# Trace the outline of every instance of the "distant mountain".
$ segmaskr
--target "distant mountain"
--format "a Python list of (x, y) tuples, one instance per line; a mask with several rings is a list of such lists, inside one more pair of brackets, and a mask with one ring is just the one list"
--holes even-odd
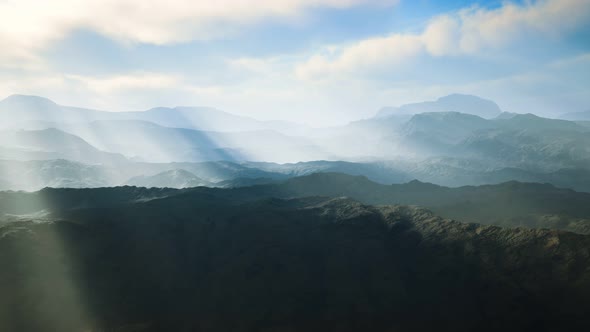
[(90, 188), (111, 186), (119, 184), (118, 175), (119, 168), (115, 169), (110, 168), (103, 165), (88, 165), (71, 161), (57, 159), (59, 160), (46, 160), (16, 161), (0, 160), (0, 190), (21, 190), (34, 191), (45, 187), (64, 188)]
[[(0, 331), (72, 331), (93, 330), (116, 331), (323, 331), (529, 331), (584, 330), (590, 323), (589, 236), (553, 230), (510, 229), (462, 223), (441, 218), (422, 208), (402, 206), (367, 206), (346, 198), (255, 199), (258, 188), (240, 189), (249, 201), (236, 200), (236, 190), (198, 188), (183, 190), (126, 188), (77, 189), (51, 189), (32, 194), (0, 193), (0, 216), (44, 202), (49, 208), (41, 215), (21, 215), (13, 221), (0, 226)], [(327, 179), (308, 178), (291, 182), (292, 186), (310, 185)], [(411, 182), (404, 191), (425, 191), (433, 186)], [(351, 190), (365, 182), (361, 178), (342, 182)], [(507, 184), (504, 192), (519, 188), (519, 184)]]
[(522, 131), (541, 132), (549, 130), (554, 131), (577, 132), (588, 132), (588, 129), (574, 122), (570, 121), (555, 119), (544, 118), (530, 113), (526, 114), (518, 114), (508, 118), (499, 118), (494, 120), (501, 128), (506, 129), (520, 130)]
[(137, 186), (150, 188), (155, 187), (166, 188), (164, 187), (173, 188), (186, 188), (202, 186), (213, 186), (213, 183), (206, 181), (183, 169), (174, 169), (151, 176), (136, 176), (127, 181), (127, 185)]
[(243, 165), (269, 172), (283, 174), (288, 177), (296, 177), (310, 175), (316, 173), (341, 173), (351, 175), (362, 175), (376, 182), (385, 184), (400, 183), (408, 182), (413, 179), (412, 175), (406, 173), (402, 167), (396, 168), (395, 163), (378, 162), (368, 163), (357, 163), (341, 161), (313, 161), (306, 162), (279, 164), (274, 163), (252, 162), (242, 163)]
[(587, 148), (590, 135), (590, 125), (580, 122), (544, 118), (531, 114), (502, 114), (492, 119), (487, 119), (471, 114), (438, 111), (421, 113), (409, 116), (398, 115), (359, 121), (332, 131), (333, 135), (316, 140), (319, 146), (332, 151), (339, 149), (338, 155), (347, 157), (325, 159), (364, 160), (390, 160), (440, 158), (473, 159), (475, 163), (483, 160), (492, 169), (519, 168), (525, 171), (541, 172), (552, 172), (565, 168), (589, 168), (590, 152)]
[(544, 171), (567, 168), (590, 168), (590, 137), (587, 133), (557, 132), (548, 131), (538, 135), (524, 131), (507, 131), (495, 130), (475, 134), (462, 142), (455, 147), (455, 153), (464, 157), (487, 160), (491, 163), (500, 162), (507, 166), (518, 167), (531, 170)]
[(92, 110), (73, 107), (61, 106), (46, 98), (36, 96), (12, 95), (0, 101), (0, 128), (5, 128), (12, 127), (17, 124), (29, 121), (62, 122), (79, 122), (96, 120), (108, 115), (109, 113)]
[(299, 131), (303, 132), (308, 129), (302, 125), (283, 121), (260, 121), (247, 117), (235, 115), (230, 113), (207, 107), (175, 107), (171, 108), (163, 107), (156, 107), (143, 112), (128, 112), (120, 114), (120, 118), (148, 121), (167, 127), (194, 129), (208, 131), (220, 131), (224, 132), (243, 131), (272, 130), (278, 130), (282, 132), (296, 133)]
[(389, 146), (389, 149), (382, 149), (385, 154), (381, 158), (386, 158), (387, 153), (416, 158), (446, 157), (479, 160), (496, 169), (510, 167), (536, 172), (550, 172), (565, 168), (590, 168), (590, 127), (575, 122), (544, 118), (529, 114), (519, 114), (511, 117), (488, 120), (473, 115), (451, 112), (434, 112), (414, 115), (402, 128), (398, 135), (383, 136), (380, 146)]
[(544, 172), (567, 168), (581, 168), (590, 169), (590, 129), (574, 122), (543, 118), (530, 114), (522, 114), (509, 119), (492, 120), (496, 125), (495, 129), (475, 132), (454, 147), (452, 154), (468, 158), (474, 158), (486, 160), (490, 163)]
[[(417, 205), (425, 207), (444, 217), (456, 219), (467, 222), (475, 222), (513, 227), (520, 226), (564, 229), (590, 235), (590, 193), (581, 193), (566, 189), (559, 189), (547, 184), (508, 182), (502, 184), (471, 187), (450, 188), (414, 181), (404, 184), (383, 185), (375, 183), (362, 176), (353, 176), (335, 173), (318, 173), (307, 176), (290, 179), (281, 184), (265, 186), (253, 191), (264, 197), (304, 197), (308, 196), (349, 197), (367, 204), (392, 204)], [(244, 197), (251, 191), (247, 188), (237, 188), (236, 192), (243, 193)]]
[[(61, 188), (65, 187), (76, 188), (90, 188), (125, 185), (131, 178), (135, 178), (132, 185), (166, 187), (175, 188), (205, 185), (209, 186), (234, 187), (265, 183), (286, 179), (287, 175), (264, 170), (229, 162), (177, 163), (150, 163), (128, 162), (111, 165), (90, 165), (62, 159), (22, 161), (0, 159), (0, 190), (22, 190), (33, 191), (48, 187)], [(158, 174), (162, 176), (153, 177)]]
[(42, 130), (10, 130), (0, 131), (0, 159), (29, 160), (67, 159), (90, 164), (108, 164), (125, 162), (126, 158), (119, 154), (101, 151), (96, 148), (77, 136), (55, 129), (51, 128)]
[[(412, 161), (404, 160), (381, 161), (358, 163), (338, 161), (319, 161), (284, 164), (253, 162), (235, 163), (227, 162), (177, 163), (150, 163), (134, 162), (118, 163), (114, 165), (90, 165), (64, 160), (13, 161), (0, 159), (0, 190), (25, 190), (32, 191), (47, 187), (59, 187), (88, 188), (124, 185), (133, 177), (143, 180), (149, 179), (156, 174), (171, 172), (180, 169), (186, 170), (204, 181), (197, 184), (218, 187), (238, 187), (272, 183), (292, 177), (302, 176), (320, 172), (336, 172), (352, 175), (362, 175), (373, 181), (384, 184), (405, 183), (414, 179), (454, 187), (469, 185), (496, 184), (513, 180), (528, 182), (550, 183), (559, 187), (590, 192), (590, 171), (582, 168), (566, 168), (550, 172), (536, 172), (510, 167), (496, 168), (488, 162), (466, 159), (455, 159), (446, 157)], [(139, 186), (180, 187), (173, 177), (160, 177), (160, 181), (152, 183), (138, 182), (133, 184)]]
[(236, 115), (212, 108), (202, 107), (176, 107), (172, 108), (158, 107), (146, 111), (128, 112), (107, 112), (59, 105), (48, 99), (36, 96), (12, 95), (0, 102), (0, 127), (29, 126), (35, 123), (42, 123), (67, 124), (97, 121), (131, 120), (148, 121), (164, 126), (171, 127), (213, 131), (229, 131), (277, 130), (294, 134), (304, 134), (308, 128), (302, 125), (283, 121), (261, 121), (246, 117)]
[(470, 185), (496, 184), (513, 180), (525, 182), (550, 183), (558, 187), (590, 192), (590, 170), (582, 168), (563, 168), (551, 171), (543, 171), (506, 166), (510, 163), (499, 163), (488, 160), (483, 160), (464, 158), (434, 157), (419, 161), (403, 161), (384, 163), (386, 168), (393, 168), (398, 172), (404, 172), (408, 177), (440, 185), (455, 187)]
[(152, 122), (136, 120), (111, 120), (72, 124), (36, 123), (37, 128), (45, 125), (57, 128), (80, 137), (102, 150), (122, 154), (137, 161), (154, 162), (185, 162), (259, 160), (282, 162), (321, 159), (327, 155), (324, 151), (315, 146), (313, 141), (306, 138), (285, 135), (271, 130), (228, 132), (205, 131), (182, 128), (173, 128), (162, 126)]
[(225, 161), (219, 161), (215, 162), (187, 163), (162, 163), (158, 164), (154, 163), (134, 163), (132, 166), (135, 171), (148, 175), (175, 169), (183, 169), (206, 181), (214, 183), (238, 179), (255, 179), (264, 178), (276, 180), (285, 179), (288, 177), (283, 174), (256, 168), (246, 164), (241, 164)]
[(532, 171), (519, 168), (494, 165), (487, 160), (480, 160), (443, 157), (434, 157), (420, 160), (398, 160), (355, 163), (338, 161), (318, 161), (289, 164), (257, 163), (244, 163), (251, 167), (270, 172), (284, 174), (290, 177), (308, 175), (315, 173), (335, 172), (353, 175), (362, 175), (373, 181), (384, 184), (406, 183), (413, 179), (445, 186), (456, 187), (470, 185), (497, 184), (513, 180), (525, 182), (550, 183), (558, 187), (590, 192), (590, 170), (582, 168), (564, 168), (547, 172)]
[(216, 183), (212, 186), (220, 188), (229, 188), (248, 187), (258, 185), (272, 184), (280, 182), (280, 180), (269, 178), (235, 178), (237, 179), (227, 180)]
[[(399, 115), (357, 121), (345, 126), (313, 130), (306, 137), (292, 136), (265, 129), (268, 123), (254, 120), (207, 108), (157, 108), (142, 112), (104, 112), (63, 107), (43, 98), (13, 95), (0, 103), (0, 118), (5, 117), (10, 124), (12, 117), (27, 119), (28, 128), (56, 128), (78, 136), (97, 148), (109, 152), (122, 154), (136, 161), (153, 162), (258, 161), (287, 163), (318, 160), (387, 160), (391, 159), (445, 157), (485, 160), (496, 168), (519, 168), (529, 171), (528, 167), (539, 165), (533, 172), (553, 172), (563, 168), (584, 168), (584, 164), (590, 157), (583, 147), (590, 127), (575, 122), (543, 118), (530, 114), (497, 114), (496, 118), (490, 120), (471, 114), (473, 109), (487, 109), (492, 107), (490, 102), (472, 96), (452, 95), (431, 102), (406, 106), (409, 111)], [(20, 156), (5, 146), (2, 152), (6, 159), (46, 159), (65, 158), (94, 164), (96, 159), (84, 160), (61, 154), (48, 154), (39, 150), (34, 157), (27, 153)], [(195, 128), (217, 128), (221, 130), (196, 130)], [(166, 127), (171, 125), (189, 127), (194, 129)], [(568, 156), (556, 163), (561, 153)], [(412, 114), (419, 109), (433, 111)], [(257, 130), (237, 131), (238, 127)], [(468, 110), (469, 105), (480, 105)], [(524, 149), (528, 153), (518, 155)], [(447, 111), (453, 109), (465, 112)]]
[(104, 150), (122, 154), (137, 161), (156, 162), (195, 162), (225, 160), (238, 160), (242, 159), (238, 150), (234, 147), (215, 137), (211, 133), (189, 129), (163, 127), (152, 122), (133, 120), (123, 120), (119, 121), (96, 121), (85, 124), (70, 125), (62, 127), (64, 130), (82, 137), (98, 147)]
[(497, 116), (493, 119), (510, 119), (520, 114), (518, 113), (506, 112), (502, 112)]
[(437, 112), (456, 112), (475, 115), (484, 118), (494, 118), (501, 114), (501, 110), (495, 102), (472, 95), (454, 94), (439, 98), (435, 101), (416, 103), (403, 105), (399, 107), (384, 107), (377, 113), (376, 117), (381, 118), (393, 115), (413, 114)]
[(387, 159), (428, 155), (435, 151), (440, 154), (445, 151), (440, 150), (476, 131), (494, 127), (494, 123), (480, 117), (466, 113), (437, 111), (414, 114), (398, 114), (372, 118), (353, 122), (345, 126), (327, 129), (321, 134), (316, 134), (315, 140), (317, 145), (333, 152), (338, 156), (345, 156), (345, 158), (323, 158), (326, 159), (344, 159), (348, 160), (369, 159)]
[[(27, 130), (6, 129), (0, 141), (0, 158), (7, 160), (46, 160), (65, 159), (86, 164), (122, 164), (115, 172), (109, 171), (109, 185), (119, 185), (136, 176), (149, 176), (176, 169), (183, 169), (206, 181), (213, 183), (241, 178), (252, 179), (260, 178), (273, 180), (319, 172), (341, 172), (354, 175), (364, 175), (381, 183), (403, 183), (413, 179), (451, 186), (488, 184), (513, 180), (550, 183), (583, 191), (590, 190), (590, 125), (579, 122), (543, 118), (532, 114), (515, 114), (501, 113), (493, 119), (487, 119), (471, 114), (444, 111), (434, 106), (457, 104), (463, 96), (454, 96), (425, 104), (436, 111), (416, 114), (402, 114), (356, 121), (343, 126), (310, 130), (305, 136), (294, 136), (272, 130), (234, 131), (233, 122), (243, 122), (248, 129), (260, 123), (263, 129), (268, 123), (240, 117), (232, 118), (231, 114), (206, 108), (158, 108), (143, 112), (114, 113), (63, 107), (40, 97), (12, 96), (0, 103), (0, 125), (21, 126)], [(210, 123), (220, 127), (226, 122), (232, 124), (219, 131), (167, 127), (152, 121), (169, 125), (198, 122), (199, 126)], [(18, 179), (3, 179), (4, 186), (35, 188)], [(20, 115), (22, 122), (14, 122)], [(210, 170), (203, 165), (214, 165)], [(280, 126), (289, 124), (272, 122)], [(176, 186), (172, 181), (166, 185)]]
[[(403, 133), (406, 137), (406, 141), (411, 140), (424, 144), (436, 145), (439, 144), (454, 144), (464, 139), (473, 133), (481, 130), (490, 129), (494, 127), (493, 123), (478, 116), (455, 112), (437, 112), (433, 113), (423, 113), (415, 115), (403, 126)], [(429, 137), (433, 140), (429, 142)]]
[(548, 132), (564, 132), (567, 134), (586, 133), (590, 132), (589, 128), (574, 122), (540, 117), (532, 114), (516, 114), (509, 116), (500, 117), (489, 120), (473, 115), (455, 112), (433, 112), (429, 113), (423, 113), (414, 115), (402, 128), (403, 135), (410, 136), (410, 139), (416, 139), (416, 136), (429, 137), (435, 142), (441, 143), (452, 144), (457, 143), (475, 133), (480, 133), (485, 132), (491, 129), (500, 130), (504, 132), (511, 131), (524, 132), (539, 135)]
[(577, 112), (566, 113), (561, 115), (559, 118), (564, 120), (577, 121), (590, 121), (590, 110), (587, 111)]

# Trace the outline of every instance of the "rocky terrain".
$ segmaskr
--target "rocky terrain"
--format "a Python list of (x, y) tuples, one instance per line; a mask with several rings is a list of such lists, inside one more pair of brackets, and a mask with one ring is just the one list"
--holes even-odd
[[(496, 185), (470, 186), (451, 188), (415, 181), (402, 184), (384, 185), (373, 182), (363, 176), (354, 176), (338, 173), (318, 173), (282, 180), (263, 178), (245, 178), (204, 184), (221, 188), (198, 187), (179, 190), (171, 188), (162, 189), (162, 179), (169, 180), (171, 174), (184, 175), (186, 172), (171, 172), (158, 177), (139, 179), (150, 189), (127, 186), (123, 187), (88, 189), (57, 189), (47, 188), (37, 192), (0, 192), (0, 221), (14, 219), (14, 215), (36, 215), (52, 209), (67, 209), (94, 206), (107, 206), (189, 193), (196, 193), (229, 200), (235, 203), (245, 203), (257, 200), (276, 198), (288, 199), (313, 196), (334, 197), (346, 196), (366, 204), (377, 205), (414, 205), (426, 207), (442, 217), (455, 219), (460, 221), (511, 227), (544, 228), (565, 230), (582, 234), (590, 234), (590, 194), (556, 187), (548, 184), (524, 183), (513, 181)], [(194, 177), (177, 177), (177, 186), (183, 188), (192, 185), (204, 185), (200, 182), (188, 183), (185, 181)]]
[[(426, 209), (404, 206), (368, 206), (346, 198), (312, 197), (286, 200), (274, 198), (241, 201), (229, 190), (203, 188), (199, 190), (145, 189), (128, 187), (78, 190), (47, 190), (32, 201), (29, 193), (10, 194), (13, 200), (0, 208), (4, 212), (20, 212), (19, 218), (0, 227), (0, 330), (15, 331), (423, 331), (544, 331), (583, 328), (590, 322), (590, 237), (556, 230), (510, 229), (454, 221), (437, 217)], [(24, 213), (43, 208), (43, 214)]]

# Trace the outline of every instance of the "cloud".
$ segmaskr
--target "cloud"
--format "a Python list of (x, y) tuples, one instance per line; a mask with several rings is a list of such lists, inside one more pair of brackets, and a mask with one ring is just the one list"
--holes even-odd
[(430, 54), (436, 56), (455, 54), (459, 53), (458, 41), (461, 37), (460, 24), (457, 20), (449, 16), (440, 16), (431, 22), (427, 27), (421, 36), (418, 37), (424, 45), (426, 51)]
[(354, 45), (347, 47), (335, 56), (325, 55), (316, 55), (312, 57), (303, 65), (296, 67), (296, 76), (302, 78), (319, 78), (324, 75), (329, 75), (332, 73), (341, 73), (351, 71), (370, 71), (376, 67), (399, 64), (409, 58), (422, 52), (424, 46), (419, 37), (412, 35), (400, 35), (396, 34), (388, 37), (366, 39)]
[(557, 37), (586, 24), (590, 16), (590, 2), (586, 0), (545, 0), (519, 5), (511, 3), (504, 4), (501, 8), (494, 10), (487, 10), (475, 7), (460, 11), (458, 19), (461, 23), (461, 30), (459, 46), (463, 52), (476, 52), (488, 48), (498, 47), (531, 34), (541, 35), (547, 37)]
[[(0, 0), (0, 96), (19, 93), (47, 96), (59, 103), (118, 111), (144, 109), (159, 105), (207, 105), (263, 119), (287, 119), (310, 122), (315, 125), (339, 123), (372, 115), (378, 107), (435, 98), (451, 92), (475, 93), (503, 103), (507, 100), (523, 100), (508, 106), (507, 110), (526, 110), (527, 105), (539, 105), (533, 99), (543, 100), (546, 109), (556, 108), (557, 102), (548, 102), (566, 99), (563, 91), (570, 87), (575, 96), (566, 96), (579, 105), (588, 101), (588, 55), (578, 56), (580, 47), (565, 50), (544, 57), (512, 54), (511, 45), (560, 40), (564, 35), (587, 28), (590, 21), (590, 1), (572, 0), (525, 1), (521, 4), (504, 3), (501, 7), (490, 9), (474, 6), (431, 18), (422, 28), (408, 32), (378, 35), (351, 43), (334, 45), (259, 58), (252, 57), (252, 52), (243, 52), (237, 55), (220, 53), (210, 65), (199, 63), (198, 69), (158, 64), (159, 57), (147, 57), (135, 67), (143, 71), (128, 70), (95, 76), (85, 69), (74, 75), (43, 65), (43, 49), (77, 29), (87, 29), (124, 43), (174, 44), (189, 40), (219, 38), (271, 20), (298, 20), (317, 7), (344, 8), (357, 5), (390, 5), (396, 1), (346, 0), (308, 0), (272, 1), (220, 0), (212, 2), (170, 0), (166, 2), (121, 0), (55, 1)], [(574, 57), (555, 61), (553, 71), (545, 64), (565, 55)], [(490, 60), (486, 69), (477, 60), (481, 55)]]
[(554, 38), (588, 25), (590, 18), (590, 0), (540, 0), (523, 4), (505, 3), (500, 8), (490, 9), (473, 6), (454, 13), (437, 16), (429, 22), (421, 33), (394, 34), (384, 37), (372, 38), (359, 41), (351, 45), (344, 45), (337, 47), (335, 52), (310, 56), (308, 60), (297, 67), (295, 71), (297, 76), (302, 79), (320, 79), (336, 75), (342, 75), (371, 72), (404, 64), (412, 58), (423, 55), (436, 56), (476, 55), (506, 46), (516, 41), (529, 37)]
[(346, 8), (358, 5), (392, 5), (398, 0), (217, 0), (213, 1), (195, 0), (60, 0), (48, 1), (26, 0), (0, 0), (0, 61), (15, 66), (32, 62), (41, 62), (37, 54), (49, 44), (64, 37), (69, 33), (77, 29), (88, 29), (121, 42), (163, 45), (201, 39), (213, 39), (238, 30), (243, 26), (257, 23), (269, 19), (295, 19), (303, 15), (309, 10), (320, 7), (339, 8)]

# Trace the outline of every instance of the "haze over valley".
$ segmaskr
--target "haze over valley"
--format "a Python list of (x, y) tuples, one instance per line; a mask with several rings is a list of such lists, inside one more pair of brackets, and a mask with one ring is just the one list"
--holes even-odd
[[(545, 118), (532, 114), (510, 114), (503, 112), (494, 102), (473, 96), (455, 94), (430, 102), (402, 106), (406, 111), (381, 110), (372, 118), (355, 121), (340, 127), (312, 128), (288, 122), (270, 122), (235, 116), (216, 109), (194, 107), (156, 108), (140, 112), (108, 112), (61, 106), (41, 97), (13, 95), (0, 102), (0, 116), (2, 120), (0, 155), (2, 168), (1, 187), (6, 190), (36, 190), (46, 187), (96, 187), (132, 184), (175, 188), (195, 186), (199, 182), (210, 185), (240, 178), (266, 178), (270, 180), (327, 171), (366, 176), (375, 181), (386, 184), (407, 182), (415, 179), (440, 185), (453, 186), (492, 184), (513, 180), (548, 183), (561, 187), (590, 191), (590, 127), (586, 122)], [(486, 119), (472, 113), (487, 113)]]

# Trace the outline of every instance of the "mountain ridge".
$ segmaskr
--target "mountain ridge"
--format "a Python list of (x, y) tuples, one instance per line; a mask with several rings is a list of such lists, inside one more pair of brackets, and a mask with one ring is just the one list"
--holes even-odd
[(302, 132), (307, 130), (304, 125), (282, 121), (263, 121), (244, 116), (237, 115), (209, 107), (189, 107), (185, 106), (169, 107), (155, 107), (144, 111), (124, 112), (113, 112), (59, 105), (45, 97), (15, 94), (0, 101), (0, 120), (13, 122), (32, 121), (53, 121), (57, 119), (71, 123), (80, 122), (88, 122), (100, 120), (144, 120), (170, 127), (204, 130), (227, 131), (240, 131), (272, 129), (275, 124), (283, 131)]
[[(54, 214), (55, 220), (49, 223), (32, 217), (0, 226), (0, 290), (0, 330), (46, 331), (48, 326), (65, 331), (81, 329), (159, 331), (163, 330), (252, 331), (262, 327), (269, 331), (340, 331), (498, 331), (552, 331), (559, 328), (582, 329), (588, 324), (590, 289), (589, 255), (590, 237), (561, 231), (532, 229), (510, 229), (457, 222), (439, 217), (423, 208), (402, 206), (371, 206), (344, 198), (259, 199), (237, 205), (228, 190), (218, 197), (209, 195), (206, 188), (184, 191), (179, 195), (166, 196), (166, 190), (149, 190), (163, 199), (134, 199), (122, 204), (103, 206), (102, 199), (113, 199), (116, 189), (86, 189), (100, 200), (86, 201), (70, 190), (45, 191), (47, 200), (57, 202), (57, 192), (70, 192), (79, 202)], [(130, 197), (144, 197), (137, 188), (127, 187)], [(75, 295), (82, 295), (88, 305), (80, 306)]]
[[(462, 221), (513, 227), (546, 228), (561, 229), (590, 235), (590, 193), (577, 192), (570, 189), (557, 188), (549, 184), (527, 183), (511, 181), (496, 185), (470, 186), (451, 188), (414, 180), (404, 184), (383, 185), (371, 181), (364, 176), (354, 176), (337, 173), (316, 173), (310, 175), (264, 184), (223, 189), (202, 187), (183, 189), (165, 189), (166, 196), (175, 199), (179, 197), (219, 197), (230, 198), (233, 204), (242, 204), (258, 200), (277, 198), (282, 199), (309, 197), (348, 197), (365, 204), (378, 205), (414, 205), (426, 208), (443, 217)], [(41, 208), (35, 202), (45, 194), (40, 192), (13, 194), (9, 192), (0, 192), (0, 197), (7, 202), (17, 197), (24, 201), (30, 200), (29, 206), (37, 208), (18, 213), (33, 213), (43, 210), (52, 210), (51, 204)], [(95, 189), (47, 189), (62, 202), (76, 201), (99, 190)], [(128, 189), (138, 193), (149, 189), (117, 187), (112, 192), (125, 193)], [(11, 211), (12, 206), (8, 204), (0, 208), (6, 211)], [(120, 198), (123, 203), (128, 201), (123, 194)]]

